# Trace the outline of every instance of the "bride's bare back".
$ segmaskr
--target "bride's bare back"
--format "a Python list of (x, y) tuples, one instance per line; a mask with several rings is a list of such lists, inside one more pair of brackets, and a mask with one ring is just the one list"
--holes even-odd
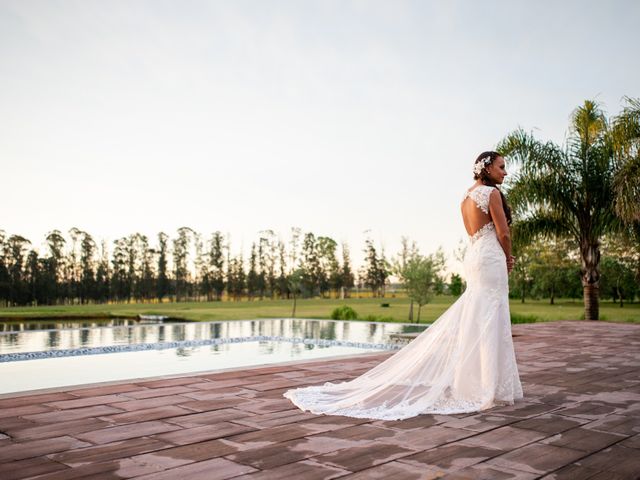
[(485, 225), (491, 222), (492, 218), (488, 209), (486, 213), (478, 203), (477, 194), (480, 192), (475, 189), (482, 188), (482, 186), (475, 185), (468, 190), (461, 205), (461, 211), (465, 228), (469, 236), (473, 236), (477, 232)]
[(500, 193), (496, 188), (485, 186), (477, 181), (467, 192), (464, 199), (461, 204), (461, 211), (465, 228), (469, 236), (473, 237), (478, 232), (486, 225), (493, 222), (496, 232), (497, 237), (508, 259), (511, 255), (510, 231), (502, 204), (502, 199)]

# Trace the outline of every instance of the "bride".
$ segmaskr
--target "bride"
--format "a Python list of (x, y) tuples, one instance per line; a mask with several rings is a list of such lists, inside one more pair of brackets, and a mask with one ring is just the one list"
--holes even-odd
[(523, 396), (512, 342), (508, 295), (508, 274), (513, 266), (509, 228), (511, 220), (510, 210), (502, 193), (497, 187), (507, 175), (504, 158), (496, 152), (490, 151), (481, 154), (475, 161), (474, 170), (475, 183), (464, 195), (460, 209), (470, 242), (464, 261), (467, 288), (460, 298), (428, 328), (398, 352), (362, 375), (350, 381), (288, 390), (283, 395), (301, 409), (313, 413), (386, 420), (404, 419), (421, 414), (450, 414), (480, 411), (499, 405), (512, 404)]

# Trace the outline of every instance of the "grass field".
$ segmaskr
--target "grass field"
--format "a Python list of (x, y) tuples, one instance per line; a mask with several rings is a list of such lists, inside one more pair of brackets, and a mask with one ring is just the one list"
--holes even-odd
[[(140, 314), (164, 315), (174, 318), (199, 321), (291, 317), (292, 301), (282, 300), (256, 300), (236, 302), (198, 302), (147, 304), (139, 303), (131, 304), (87, 305), (4, 308), (0, 309), (0, 320), (39, 318), (99, 317), (134, 317)], [(407, 298), (387, 297), (383, 299), (378, 298), (326, 299), (310, 299), (298, 300), (296, 316), (302, 318), (329, 318), (333, 309), (341, 305), (348, 305), (355, 309), (360, 319), (406, 322), (409, 309), (409, 302)], [(528, 301), (523, 304), (518, 300), (511, 300), (512, 319), (514, 323), (535, 321), (578, 320), (583, 318), (583, 306), (581, 301), (557, 301), (555, 305), (549, 305), (548, 301)], [(603, 321), (640, 323), (640, 307), (638, 303), (626, 305), (622, 308), (610, 302), (602, 302), (600, 314)], [(439, 296), (422, 308), (421, 323), (431, 322), (437, 318), (456, 300), (452, 296)], [(381, 307), (382, 303), (388, 303), (390, 307)]]

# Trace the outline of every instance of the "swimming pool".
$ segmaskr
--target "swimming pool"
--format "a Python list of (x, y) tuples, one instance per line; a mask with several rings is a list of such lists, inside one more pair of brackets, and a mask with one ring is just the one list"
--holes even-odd
[(144, 324), (13, 331), (0, 331), (0, 393), (6, 393), (61, 386), (218, 370), (230, 368), (357, 354), (399, 348), (387, 342), (390, 334), (420, 331), (427, 327), (423, 325), (285, 318), (281, 319), (267, 319), (186, 323)]

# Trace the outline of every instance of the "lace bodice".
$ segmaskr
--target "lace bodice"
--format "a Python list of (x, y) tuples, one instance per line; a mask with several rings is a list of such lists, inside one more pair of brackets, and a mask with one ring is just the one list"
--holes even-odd
[(468, 197), (472, 199), (475, 203), (485, 214), (489, 214), (489, 206), (490, 196), (495, 187), (483, 185), (479, 185), (471, 190), (466, 191), (463, 197), (463, 201)]
[[(494, 187), (483, 185), (481, 185), (466, 191), (463, 197), (463, 201), (467, 198), (471, 198), (479, 209), (486, 214), (489, 214), (489, 208), (490, 196), (494, 188)], [(492, 221), (490, 221), (478, 229), (474, 234), (469, 236), (470, 241), (472, 244), (487, 233), (495, 230), (495, 227)]]
[(494, 231), (495, 231), (495, 227), (493, 223), (494, 222), (489, 222), (478, 229), (474, 234), (469, 236), (470, 243), (472, 244), (474, 243), (480, 238), (489, 232)]

